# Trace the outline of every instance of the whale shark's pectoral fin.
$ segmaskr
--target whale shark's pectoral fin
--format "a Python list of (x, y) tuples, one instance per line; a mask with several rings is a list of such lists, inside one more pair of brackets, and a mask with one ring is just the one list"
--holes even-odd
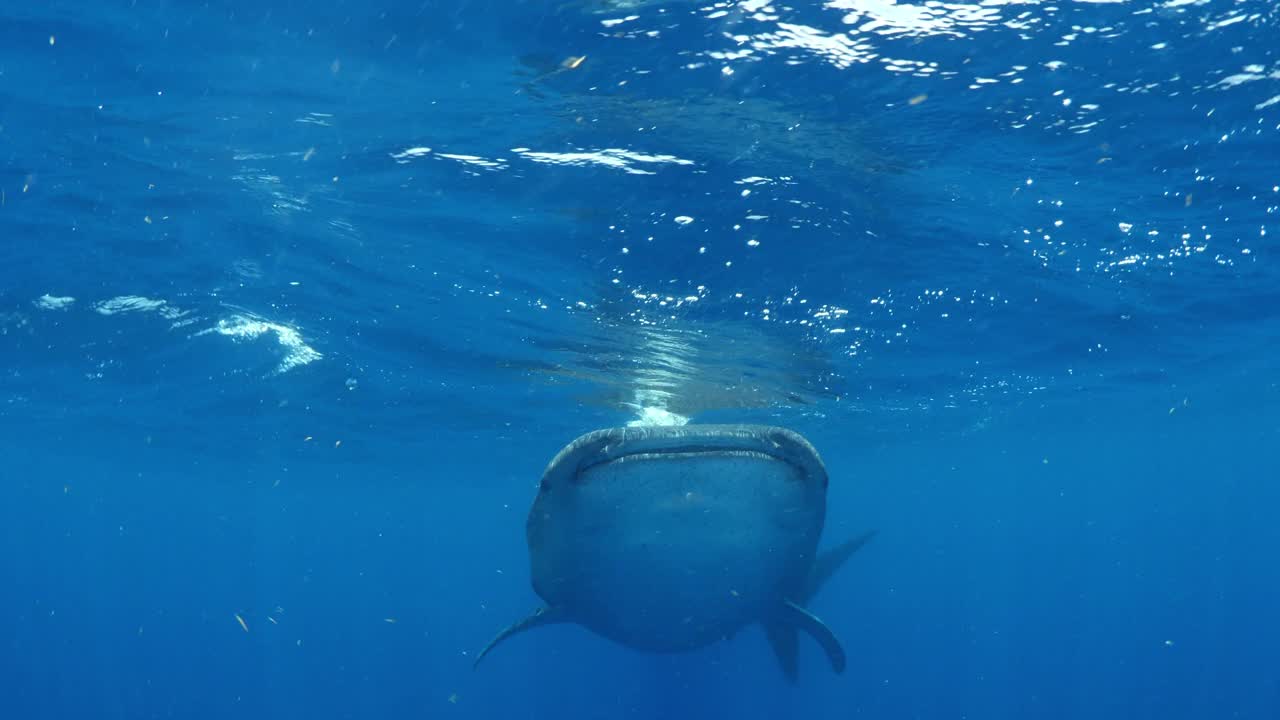
[[(793, 684), (798, 678), (797, 645), (797, 630), (802, 629), (817, 640), (824, 650), (836, 672), (842, 672), (845, 666), (846, 658), (838, 640), (822, 621), (795, 602), (787, 601), (776, 617), (763, 624), (767, 637), (785, 675)], [(795, 599), (800, 603), (807, 603), (849, 558), (876, 535), (876, 531), (869, 531), (820, 554), (816, 560), (807, 582)]]
[(846, 668), (846, 655), (839, 641), (831, 630), (817, 617), (805, 609), (790, 601), (785, 601), (774, 620), (766, 626), (766, 631), (784, 672), (790, 681), (794, 682), (797, 675), (797, 650), (796, 631), (800, 629), (817, 641), (826, 654), (835, 672), (840, 673)]
[(473, 664), (473, 668), (479, 665), (480, 661), (495, 647), (503, 641), (515, 635), (540, 626), (569, 622), (562, 610), (554, 607), (543, 607), (535, 610), (532, 614), (514, 623), (503, 630), (487, 645), (477, 655)]

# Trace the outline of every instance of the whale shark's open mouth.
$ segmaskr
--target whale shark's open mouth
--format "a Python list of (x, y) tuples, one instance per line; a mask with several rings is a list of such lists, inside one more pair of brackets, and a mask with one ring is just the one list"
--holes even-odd
[(737, 450), (697, 445), (689, 445), (665, 449), (623, 453), (615, 456), (602, 455), (594, 459), (585, 460), (578, 466), (578, 474), (581, 475), (599, 466), (619, 463), (657, 461), (668, 459), (678, 459), (749, 458), (764, 461), (776, 461), (787, 462), (787, 458), (755, 450)]
[(684, 426), (617, 428), (591, 433), (580, 438), (558, 455), (547, 468), (543, 479), (553, 483), (560, 479), (579, 483), (585, 474), (608, 464), (687, 460), (707, 461), (719, 458), (784, 463), (791, 467), (800, 479), (826, 484), (826, 473), (812, 446), (796, 433), (781, 428), (758, 426), (688, 425)]

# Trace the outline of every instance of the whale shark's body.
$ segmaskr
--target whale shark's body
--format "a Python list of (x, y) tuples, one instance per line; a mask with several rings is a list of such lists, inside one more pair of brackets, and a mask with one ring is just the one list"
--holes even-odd
[(846, 657), (837, 639), (824, 623), (803, 607), (820, 585), (871, 535), (863, 535), (819, 556), (816, 550), (824, 522), (828, 475), (814, 448), (802, 436), (783, 428), (748, 425), (691, 425), (674, 427), (627, 427), (587, 433), (563, 449), (548, 465), (526, 523), (533, 588), (547, 605), (501, 632), (477, 657), (476, 664), (501, 641), (531, 628), (554, 623), (576, 623), (628, 647), (652, 652), (675, 652), (701, 647), (731, 636), (747, 625), (761, 622), (789, 679), (796, 677), (796, 630), (803, 630), (820, 644), (837, 673), (843, 670)]

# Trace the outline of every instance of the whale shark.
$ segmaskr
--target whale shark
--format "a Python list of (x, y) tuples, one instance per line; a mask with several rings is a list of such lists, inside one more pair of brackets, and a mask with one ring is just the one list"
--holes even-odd
[(631, 649), (662, 653), (688, 651), (727, 639), (749, 625), (761, 625), (786, 677), (794, 683), (798, 673), (798, 637), (801, 632), (816, 641), (837, 674), (846, 668), (846, 654), (834, 632), (805, 605), (846, 560), (875, 535), (869, 531), (821, 553), (817, 552), (825, 520), (828, 474), (816, 450), (804, 437), (786, 428), (758, 425), (685, 425), (612, 428), (586, 433), (563, 448), (547, 465), (525, 524), (533, 590), (545, 604), (503, 630), (475, 657), (475, 666), (500, 643), (535, 628), (571, 622)]

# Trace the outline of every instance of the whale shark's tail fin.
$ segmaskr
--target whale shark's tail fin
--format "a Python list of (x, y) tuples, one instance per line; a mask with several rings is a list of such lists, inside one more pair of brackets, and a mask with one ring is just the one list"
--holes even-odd
[(808, 603), (835, 573), (852, 555), (866, 544), (876, 535), (877, 531), (873, 530), (864, 533), (826, 551), (819, 553), (812, 569), (802, 597), (796, 598), (797, 602), (804, 604)]
[(828, 656), (834, 670), (838, 673), (843, 671), (845, 664), (845, 655), (837, 639), (821, 620), (803, 608), (838, 569), (857, 551), (875, 536), (876, 531), (870, 531), (847, 541), (820, 554), (815, 562), (809, 578), (800, 595), (794, 602), (787, 602), (775, 618), (764, 624), (766, 635), (784, 674), (790, 682), (795, 683), (798, 677), (798, 630), (803, 630), (820, 644)]
[(782, 670), (788, 681), (793, 684), (797, 682), (798, 676), (798, 637), (797, 628), (779, 620), (774, 620), (764, 624), (765, 633)]

